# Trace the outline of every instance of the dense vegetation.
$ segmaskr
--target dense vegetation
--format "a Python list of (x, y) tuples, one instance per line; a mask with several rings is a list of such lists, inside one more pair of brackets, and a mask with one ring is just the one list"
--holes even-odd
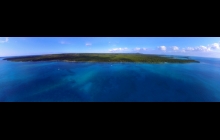
[(5, 58), (4, 60), (17, 61), (48, 61), (52, 60), (71, 61), (80, 61), (99, 62), (136, 62), (155, 63), (161, 63), (165, 62), (172, 63), (186, 63), (195, 62), (199, 63), (200, 62), (193, 60), (188, 59), (190, 58), (182, 59), (178, 59), (171, 57), (166, 57), (158, 55), (142, 54), (137, 53), (135, 54), (125, 54), (113, 53), (115, 54), (109, 53), (73, 53), (69, 54), (55, 54), (47, 55), (29, 56), (13, 57), (9, 58)]

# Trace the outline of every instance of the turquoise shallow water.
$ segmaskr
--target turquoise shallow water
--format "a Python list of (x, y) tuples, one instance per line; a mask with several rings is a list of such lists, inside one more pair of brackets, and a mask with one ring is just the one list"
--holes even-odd
[(0, 101), (3, 102), (220, 102), (220, 59), (210, 58), (190, 57), (199, 61), (202, 63), (176, 64), (155, 64), (133, 63), (97, 63), (79, 62), (76, 63), (70, 62), (13, 62), (2, 60), (0, 57)]

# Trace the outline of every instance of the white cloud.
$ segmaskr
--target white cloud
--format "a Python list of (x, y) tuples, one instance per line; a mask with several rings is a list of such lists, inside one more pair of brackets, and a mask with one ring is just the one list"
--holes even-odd
[(133, 50), (139, 51), (142, 49), (137, 47)]
[(184, 47), (181, 51), (182, 52), (186, 52)]
[(187, 52), (185, 51), (190, 52), (196, 52), (194, 51), (201, 52), (213, 52), (215, 50), (220, 49), (220, 47), (219, 43), (213, 43), (213, 44), (205, 46), (193, 47), (187, 47), (186, 49), (182, 49), (182, 52)]
[(174, 47), (172, 48), (175, 52), (176, 51), (180, 49), (176, 46), (172, 46)]
[(128, 49), (127, 47), (123, 48), (117, 48), (109, 49), (109, 52), (113, 52), (124, 51)]
[(185, 49), (183, 50), (188, 51), (194, 51), (207, 52), (211, 51), (211, 47), (204, 46), (201, 46), (197, 47), (188, 47)]
[(188, 47), (184, 50), (191, 51), (196, 50), (192, 47)]
[(166, 47), (164, 46), (160, 46), (159, 49), (163, 51), (166, 51)]
[(219, 43), (214, 43), (208, 46), (211, 48), (212, 49), (220, 49)]
[(1, 39), (0, 37), (0, 43), (5, 43), (9, 41), (9, 38), (8, 37), (4, 37), (6, 38), (2, 40), (3, 36)]
[(220, 52), (220, 42), (216, 43), (214, 43), (210, 45), (204, 45), (192, 47), (188, 47), (182, 48), (181, 46), (181, 48), (177, 46), (168, 47), (164, 46), (155, 47), (155, 49), (169, 53), (185, 53), (195, 55), (203, 55), (205, 54), (207, 56), (213, 54), (219, 54)]
[(87, 46), (91, 46), (93, 44), (89, 43), (84, 44)]
[(137, 47), (133, 49), (136, 51), (146, 51), (148, 49), (146, 48), (141, 48)]
[(195, 50), (200, 51), (201, 51), (205, 52), (210, 51), (210, 47), (202, 46), (198, 47), (196, 47)]

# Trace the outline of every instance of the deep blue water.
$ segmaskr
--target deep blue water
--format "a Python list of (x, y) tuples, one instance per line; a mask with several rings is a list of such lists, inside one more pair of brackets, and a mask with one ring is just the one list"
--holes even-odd
[(158, 64), (130, 63), (110, 63), (68, 62), (12, 62), (3, 60), (0, 57), (0, 101), (3, 102), (94, 102), (159, 102), (220, 102), (220, 59), (212, 58), (190, 57), (190, 58), (201, 61), (199, 63), (177, 64), (168, 64), (170, 63)]

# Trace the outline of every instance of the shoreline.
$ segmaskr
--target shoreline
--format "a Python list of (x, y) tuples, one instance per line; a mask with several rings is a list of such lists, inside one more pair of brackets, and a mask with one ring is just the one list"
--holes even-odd
[(105, 61), (107, 62), (103, 61), (102, 62), (100, 61), (77, 61), (61, 60), (48, 60), (32, 61), (16, 61), (10, 60), (6, 60), (4, 61), (15, 62), (25, 62), (23, 63), (28, 62), (35, 62), (33, 63), (38, 62), (60, 62), (75, 63), (109, 63), (107, 64), (112, 63), (123, 63), (121, 64), (125, 63), (125, 64), (129, 63), (133, 63), (138, 64), (136, 63), (140, 64), (138, 63), (145, 64), (180, 64), (195, 63), (200, 63), (199, 61), (197, 62), (117, 62), (113, 61), (111, 62)]

